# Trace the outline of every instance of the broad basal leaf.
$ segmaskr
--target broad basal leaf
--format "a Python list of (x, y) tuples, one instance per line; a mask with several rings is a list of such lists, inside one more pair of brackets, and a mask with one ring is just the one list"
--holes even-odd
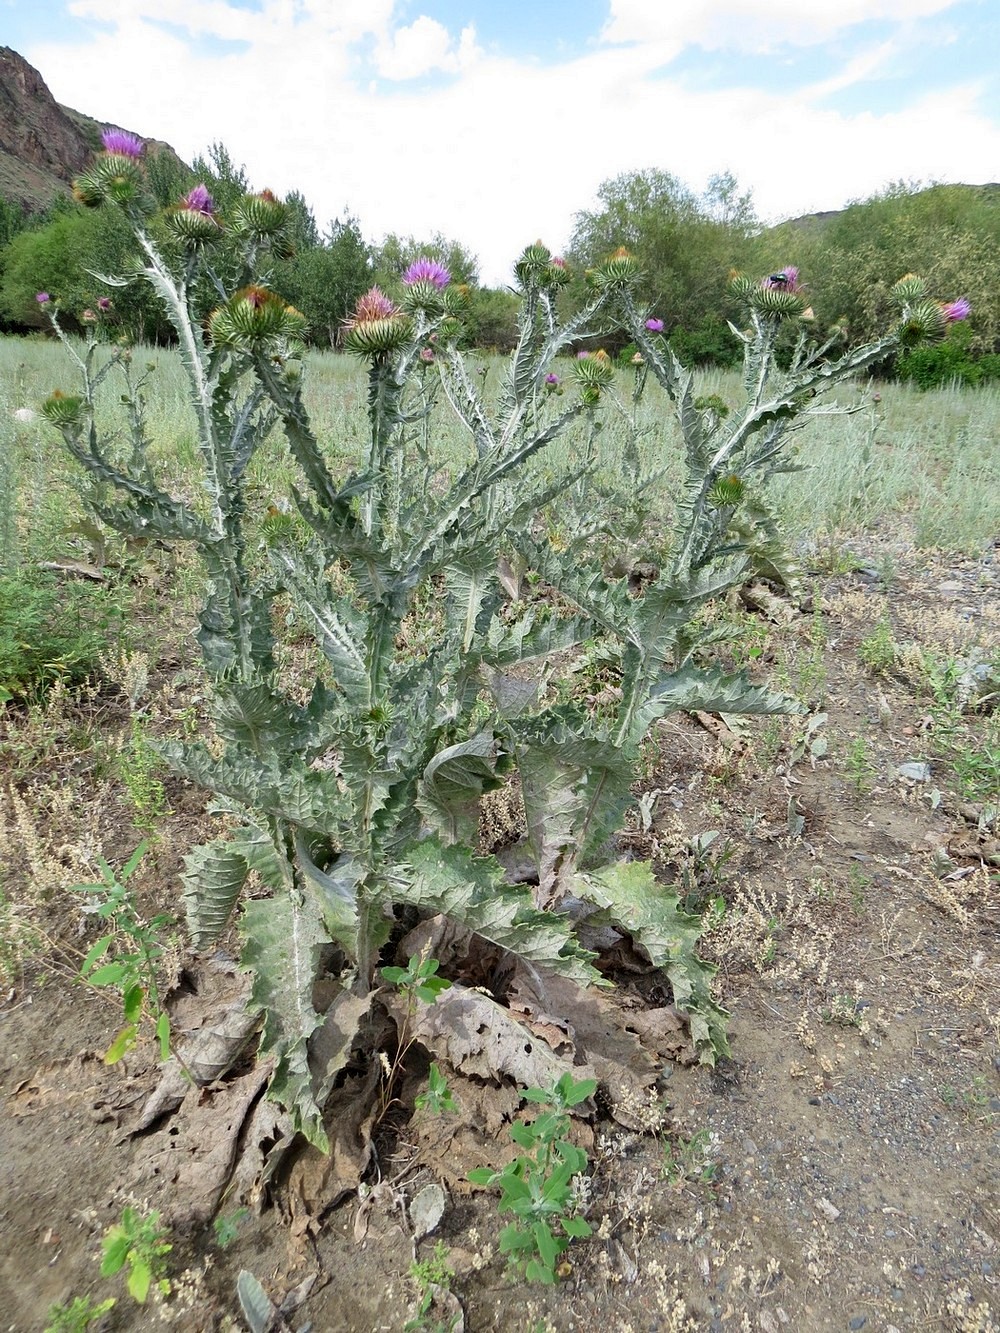
[(634, 773), (624, 754), (606, 737), (592, 733), (587, 718), (573, 708), (557, 708), (545, 714), (510, 721), (509, 728), (515, 750), (530, 841), (539, 868), (538, 903), (546, 905), (556, 902), (571, 890), (574, 875), (583, 858), (616, 831), (630, 798), (629, 787)]
[(676, 1007), (688, 1018), (694, 1043), (702, 1062), (713, 1063), (717, 1055), (729, 1054), (726, 1032), (727, 1015), (711, 996), (711, 980), (716, 969), (700, 959), (695, 951), (700, 933), (700, 920), (680, 910), (676, 891), (656, 881), (649, 862), (620, 862), (575, 877), (578, 896), (602, 909), (607, 919), (627, 932), (654, 964), (669, 976)]
[(475, 857), (465, 846), (447, 846), (435, 838), (428, 838), (407, 851), (400, 869), (400, 881), (393, 883), (393, 898), (432, 913), (442, 913), (468, 929), (531, 962), (542, 965), (585, 984), (605, 984), (589, 962), (593, 955), (582, 949), (573, 936), (568, 918), (556, 913), (535, 910), (529, 889), (507, 884), (502, 867), (491, 857)]
[(308, 1061), (308, 1039), (322, 1020), (311, 1002), (320, 948), (330, 940), (312, 900), (286, 891), (271, 898), (249, 901), (244, 907), (239, 925), (244, 941), (241, 963), (253, 973), (251, 1003), (265, 1014), (260, 1054), (274, 1054), (275, 1066), (268, 1093), (291, 1113), (296, 1127), (315, 1145), (326, 1151), (328, 1143), (313, 1090), (313, 1080)]
[(362, 874), (362, 867), (349, 856), (340, 855), (332, 865), (322, 869), (315, 862), (304, 838), (300, 835), (296, 839), (296, 851), (298, 862), (318, 902), (324, 922), (330, 934), (345, 950), (352, 959), (357, 958), (358, 948), (357, 932), (358, 924), (356, 894), (357, 886)]
[(190, 936), (196, 949), (205, 948), (218, 938), (228, 921), (247, 876), (248, 870), (246, 859), (229, 839), (221, 838), (196, 847), (184, 857), (184, 869), (181, 876), (184, 887), (182, 892)]
[(718, 668), (703, 668), (687, 665), (660, 678), (653, 686), (646, 701), (639, 707), (633, 720), (632, 737), (637, 743), (656, 720), (677, 711), (742, 714), (787, 714), (805, 712), (803, 705), (791, 697), (751, 683), (745, 673), (729, 674)]
[(463, 742), (440, 751), (425, 768), (416, 804), (431, 828), (447, 843), (460, 842), (474, 846), (478, 836), (479, 804), (483, 792), (496, 788), (499, 784), (496, 774), (497, 746), (492, 731), (483, 731)]

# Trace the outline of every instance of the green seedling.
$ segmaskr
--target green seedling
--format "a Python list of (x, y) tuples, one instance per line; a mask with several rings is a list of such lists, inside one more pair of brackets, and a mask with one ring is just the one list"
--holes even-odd
[(117, 1302), (112, 1297), (93, 1304), (88, 1298), (76, 1297), (67, 1305), (58, 1304), (51, 1307), (48, 1313), (44, 1333), (83, 1333), (111, 1310)]
[(240, 1207), (232, 1213), (220, 1215), (213, 1220), (213, 1229), (216, 1243), (220, 1249), (226, 1249), (236, 1240), (240, 1232), (250, 1217), (250, 1210), (245, 1207)]
[(664, 1146), (661, 1167), (661, 1178), (668, 1183), (676, 1186), (686, 1183), (711, 1184), (716, 1178), (718, 1166), (711, 1158), (712, 1140), (711, 1131), (702, 1128), (689, 1139), (680, 1137)]
[[(406, 1000), (406, 1008), (400, 1028), (397, 1049), (384, 1086), (377, 1119), (381, 1120), (392, 1103), (392, 1093), (398, 1073), (415, 1039), (411, 1030), (418, 1003), (433, 1004), (441, 993), (452, 986), (450, 981), (437, 975), (440, 965), (436, 959), (412, 955), (406, 968), (390, 966), (380, 969), (383, 979), (397, 988)], [(428, 1091), (416, 1100), (416, 1105), (426, 1104), (434, 1112), (458, 1109), (437, 1064), (431, 1066)]]
[(448, 1248), (440, 1241), (436, 1243), (432, 1256), (420, 1261), (415, 1261), (410, 1265), (409, 1276), (417, 1288), (417, 1304), (413, 1315), (403, 1327), (405, 1333), (451, 1333), (458, 1317), (452, 1319), (446, 1324), (434, 1318), (432, 1313), (435, 1300), (439, 1293), (449, 1291), (455, 1272), (448, 1264)]
[(431, 1064), (428, 1076), (428, 1091), (415, 1097), (415, 1107), (419, 1110), (426, 1110), (433, 1114), (440, 1114), (445, 1111), (457, 1112), (459, 1108), (437, 1063)]
[(143, 840), (118, 874), (103, 857), (97, 857), (102, 876), (101, 881), (74, 885), (71, 891), (88, 894), (91, 900), (83, 909), (111, 926), (109, 931), (96, 941), (86, 953), (79, 975), (94, 987), (115, 988), (121, 992), (125, 1024), (104, 1054), (107, 1064), (116, 1063), (135, 1046), (144, 1020), (152, 1024), (160, 1047), (161, 1060), (167, 1060), (171, 1053), (171, 1029), (169, 1016), (162, 1007), (155, 968), (163, 950), (159, 934), (172, 918), (161, 913), (147, 922), (139, 914), (129, 882), (149, 846)]
[(510, 1131), (513, 1141), (526, 1151), (499, 1172), (488, 1167), (473, 1169), (468, 1176), (473, 1183), (502, 1189), (498, 1211), (514, 1213), (516, 1220), (504, 1228), (500, 1236), (500, 1252), (507, 1254), (512, 1265), (529, 1280), (553, 1285), (561, 1272), (559, 1261), (573, 1239), (588, 1238), (593, 1230), (584, 1218), (575, 1215), (576, 1199), (573, 1180), (587, 1168), (587, 1152), (568, 1141), (570, 1122), (567, 1110), (585, 1101), (596, 1090), (596, 1080), (575, 1081), (567, 1072), (551, 1090), (526, 1089), (524, 1098), (545, 1107), (532, 1123), (515, 1122)]
[(140, 1304), (144, 1304), (152, 1288), (161, 1296), (169, 1295), (172, 1286), (166, 1275), (166, 1256), (173, 1248), (167, 1239), (169, 1233), (160, 1224), (160, 1213), (155, 1210), (145, 1215), (131, 1207), (125, 1207), (120, 1222), (110, 1227), (102, 1239), (103, 1258), (100, 1271), (103, 1277), (113, 1276), (124, 1268), (128, 1268), (127, 1287), (130, 1295)]

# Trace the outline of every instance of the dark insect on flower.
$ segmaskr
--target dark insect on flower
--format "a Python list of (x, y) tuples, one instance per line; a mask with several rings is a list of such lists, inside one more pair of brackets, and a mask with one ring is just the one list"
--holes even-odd
[(779, 286), (783, 286), (788, 284), (790, 280), (789, 275), (784, 272), (780, 272), (769, 275), (767, 281), (772, 284)]

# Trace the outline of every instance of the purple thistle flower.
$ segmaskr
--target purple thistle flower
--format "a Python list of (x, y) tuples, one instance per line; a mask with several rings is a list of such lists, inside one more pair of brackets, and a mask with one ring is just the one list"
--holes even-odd
[(651, 318), (645, 321), (645, 328), (652, 332), (662, 332), (664, 328), (664, 324), (663, 320), (655, 318)]
[(799, 270), (797, 266), (789, 265), (765, 278), (762, 282), (762, 286), (769, 289), (777, 289), (795, 293), (800, 290), (798, 280)]
[(971, 305), (967, 298), (963, 297), (949, 303), (944, 303), (942, 308), (946, 318), (949, 323), (966, 320), (971, 312)]
[(143, 156), (145, 144), (136, 136), (123, 130), (109, 128), (104, 130), (101, 137), (104, 148), (107, 152), (121, 155), (127, 157), (137, 159)]
[(424, 362), (429, 363), (434, 361), (434, 353), (433, 349), (429, 347), (424, 347), (420, 353), (420, 359)]
[(111, 298), (103, 296), (98, 299), (97, 304), (100, 311), (105, 312), (110, 310), (112, 306)]
[(51, 300), (50, 293), (42, 291), (37, 293), (35, 298), (38, 303), (42, 305), (47, 305)]
[(377, 320), (390, 318), (400, 313), (398, 307), (377, 286), (373, 286), (369, 291), (362, 295), (357, 301), (354, 313), (347, 323), (347, 327)]
[(559, 378), (555, 373), (550, 373), (545, 376), (545, 383), (552, 386), (557, 386), (559, 382)]
[(198, 183), (186, 196), (182, 205), (187, 209), (208, 216), (213, 216), (215, 209), (215, 203), (204, 183)]
[(579, 360), (587, 359), (590, 355), (589, 351), (583, 349), (579, 349), (576, 354), (576, 358)]
[(448, 270), (436, 261), (426, 256), (422, 256), (412, 263), (402, 276), (402, 282), (408, 286), (421, 282), (427, 282), (440, 289), (446, 287), (452, 279)]

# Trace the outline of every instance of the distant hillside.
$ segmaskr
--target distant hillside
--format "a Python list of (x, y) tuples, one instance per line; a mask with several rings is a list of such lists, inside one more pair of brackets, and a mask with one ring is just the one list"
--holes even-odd
[[(820, 231), (830, 222), (839, 217), (846, 210), (829, 210), (792, 218), (765, 230), (777, 230), (781, 228), (794, 228), (806, 231)], [(995, 205), (1000, 202), (1000, 183), (990, 183), (979, 185), (956, 184), (946, 187), (950, 189), (966, 190)], [(926, 189), (934, 189), (939, 187), (930, 184)]]
[[(94, 151), (99, 148), (103, 125), (84, 114), (58, 104), (39, 73), (20, 55), (9, 47), (0, 47), (0, 195), (32, 211), (42, 211), (58, 194), (70, 194), (72, 180), (83, 168)], [(160, 150), (177, 156), (169, 145), (159, 143)]]

